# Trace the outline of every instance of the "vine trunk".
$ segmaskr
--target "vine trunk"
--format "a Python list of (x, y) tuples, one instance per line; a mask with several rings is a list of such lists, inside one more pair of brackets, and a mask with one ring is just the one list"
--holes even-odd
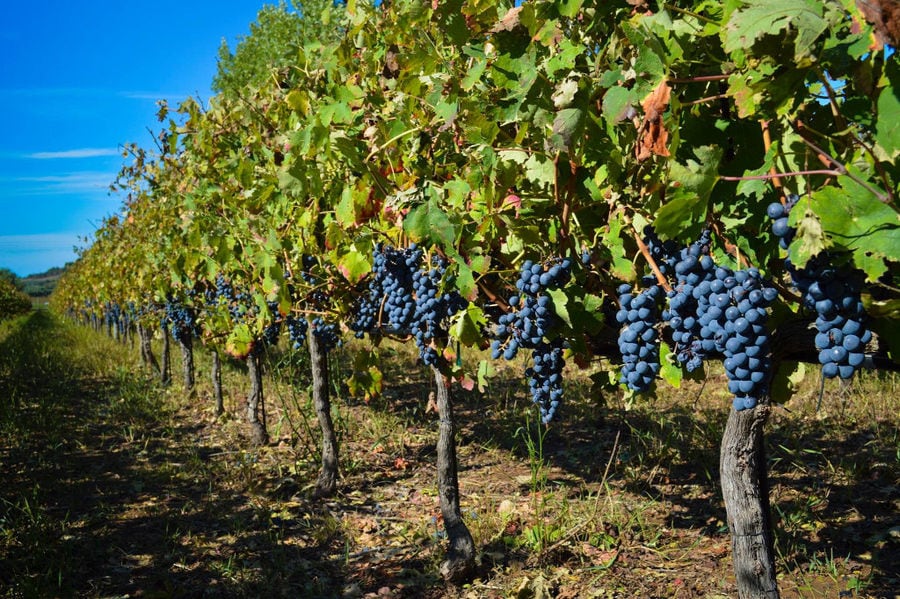
[(313, 401), (322, 434), (322, 467), (316, 485), (314, 494), (318, 497), (328, 497), (333, 495), (336, 491), (339, 474), (338, 467), (338, 443), (331, 415), (331, 406), (328, 385), (328, 354), (318, 337), (309, 327), (308, 342), (311, 360), (312, 388)]
[(770, 512), (763, 429), (769, 413), (769, 406), (764, 403), (753, 409), (739, 411), (731, 409), (722, 440), (720, 455), (720, 476), (728, 523), (731, 536), (734, 567), (739, 599), (779, 599), (779, 594), (775, 570), (773, 534)]
[(455, 426), (449, 382), (439, 366), (431, 366), (436, 384), (435, 398), (440, 421), (437, 448), (437, 463), (438, 487), (440, 506), (449, 545), (447, 558), (440, 567), (441, 575), (449, 582), (456, 584), (469, 581), (474, 574), (475, 566), (475, 547), (473, 539), (462, 517), (460, 506), (457, 461), (455, 443)]
[(261, 359), (254, 351), (247, 357), (248, 374), (250, 381), (250, 390), (247, 401), (247, 418), (250, 425), (254, 445), (262, 445), (268, 443), (268, 434), (265, 419)]

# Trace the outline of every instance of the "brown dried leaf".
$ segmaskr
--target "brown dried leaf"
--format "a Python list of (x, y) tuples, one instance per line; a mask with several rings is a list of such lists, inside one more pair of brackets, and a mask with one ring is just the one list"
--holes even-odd
[(385, 62), (382, 73), (382, 76), (387, 79), (391, 79), (396, 78), (400, 70), (398, 59), (399, 48), (396, 45), (392, 44), (386, 53), (385, 58)]
[(666, 157), (670, 155), (667, 148), (668, 134), (663, 122), (662, 116), (669, 103), (671, 90), (665, 81), (662, 81), (653, 92), (649, 93), (642, 103), (642, 107), (644, 111), (644, 118), (640, 126), (636, 150), (636, 157), (638, 161), (643, 161), (654, 155)]
[(497, 33), (503, 31), (512, 31), (515, 27), (519, 25), (519, 14), (522, 8), (520, 5), (509, 9), (507, 13), (502, 17), (498, 23), (491, 28), (490, 33)]
[(436, 403), (435, 394), (432, 390), (429, 394), (428, 399), (425, 410), (426, 414), (433, 411), (433, 412), (438, 413), (438, 407)]
[(876, 43), (875, 51), (880, 51), (887, 42), (894, 46), (900, 45), (900, 0), (857, 0), (856, 4), (864, 18), (874, 27)]

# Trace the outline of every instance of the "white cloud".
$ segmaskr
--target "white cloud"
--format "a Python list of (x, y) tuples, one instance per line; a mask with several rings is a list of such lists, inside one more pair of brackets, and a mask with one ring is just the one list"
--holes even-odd
[(171, 100), (180, 100), (188, 97), (190, 94), (182, 92), (174, 93), (157, 92), (137, 91), (123, 91), (118, 94), (124, 97), (131, 99), (156, 101), (164, 99)]
[(50, 233), (46, 234), (14, 235), (0, 235), (0, 267), (9, 268), (21, 277), (31, 273), (42, 272), (53, 266), (62, 266), (66, 263), (72, 261), (77, 257), (74, 250), (75, 246), (85, 246), (84, 237), (76, 233)]
[(7, 178), (0, 178), (0, 182), (11, 181), (16, 185), (4, 185), (4, 189), (0, 189), (0, 199), (21, 196), (64, 194), (83, 192), (108, 192), (110, 184), (117, 178), (115, 173), (88, 171), (81, 171), (55, 175)]
[(24, 253), (38, 251), (59, 250), (63, 249), (70, 250), (77, 245), (82, 245), (80, 233), (43, 233), (41, 234), (13, 235), (0, 235), (0, 254), (13, 253)]
[(119, 154), (119, 150), (110, 148), (83, 148), (77, 149), (59, 151), (38, 152), (26, 155), (27, 158), (36, 159), (59, 159), (88, 158), (110, 156), (114, 156)]

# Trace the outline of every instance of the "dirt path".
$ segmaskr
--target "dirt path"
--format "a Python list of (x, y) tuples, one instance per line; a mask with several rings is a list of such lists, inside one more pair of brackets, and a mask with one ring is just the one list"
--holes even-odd
[[(383, 398), (368, 405), (343, 401), (337, 405), (342, 477), (338, 496), (328, 501), (310, 498), (316, 474), (315, 439), (279, 421), (278, 390), (269, 395), (273, 444), (251, 449), (245, 425), (235, 418), (214, 421), (207, 389), (190, 399), (141, 375), (132, 350), (103, 337), (62, 324), (40, 311), (19, 326), (0, 330), (0, 597), (224, 597), (546, 599), (657, 597), (722, 599), (734, 595), (730, 548), (715, 476), (722, 411), (673, 398), (644, 410), (597, 409), (577, 402), (530, 452), (522, 426), (529, 405), (514, 398), (519, 387), (494, 387), (492, 397), (464, 396), (458, 400), (460, 483), (464, 516), (479, 549), (479, 578), (466, 588), (446, 587), (437, 574), (444, 547), (435, 479), (436, 416), (425, 408), (428, 381), (400, 359)], [(779, 517), (782, 597), (892, 597), (899, 551), (887, 533), (896, 523), (896, 411), (884, 402), (859, 409), (856, 429), (822, 419), (774, 418), (770, 440), (774, 506)], [(242, 377), (235, 371), (226, 407), (240, 415)], [(872, 594), (851, 590), (867, 580)]]

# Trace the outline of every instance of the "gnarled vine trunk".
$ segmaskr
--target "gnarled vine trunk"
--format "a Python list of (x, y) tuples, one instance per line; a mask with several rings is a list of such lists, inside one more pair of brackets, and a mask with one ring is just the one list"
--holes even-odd
[(462, 518), (460, 506), (457, 461), (455, 443), (455, 425), (449, 383), (439, 366), (432, 366), (436, 387), (435, 398), (440, 419), (437, 449), (437, 470), (440, 507), (449, 544), (447, 559), (441, 564), (440, 571), (445, 580), (455, 583), (467, 582), (473, 576), (475, 569), (475, 547), (473, 539)]
[(158, 374), (160, 371), (160, 367), (152, 351), (152, 335), (151, 331), (142, 325), (138, 325), (138, 334), (140, 341), (140, 348), (142, 363), (149, 365), (153, 372)]
[(308, 342), (311, 360), (312, 382), (312, 395), (315, 409), (322, 434), (322, 466), (317, 481), (314, 495), (318, 497), (325, 497), (332, 496), (336, 491), (339, 474), (338, 465), (338, 443), (331, 415), (331, 405), (328, 384), (328, 355), (311, 326), (308, 335)]
[(184, 387), (189, 392), (193, 391), (195, 382), (194, 377), (193, 342), (192, 338), (189, 337), (184, 340), (179, 342), (182, 356), (182, 374)]
[(221, 416), (224, 412), (224, 407), (221, 376), (221, 361), (218, 349), (212, 348), (212, 364), (211, 375), (213, 387), (213, 391), (215, 402), (215, 412), (216, 416)]
[(263, 390), (261, 359), (258, 354), (252, 352), (247, 358), (248, 374), (250, 381), (250, 390), (247, 400), (247, 419), (251, 427), (252, 440), (254, 444), (261, 445), (268, 443), (268, 435), (266, 425)]
[(170, 356), (170, 340), (168, 328), (166, 326), (164, 322), (161, 327), (162, 339), (161, 364), (160, 375), (160, 381), (163, 386), (167, 386), (171, 383)]
[(777, 599), (779, 595), (775, 570), (772, 521), (771, 523), (763, 429), (770, 409), (766, 403), (752, 409), (739, 411), (731, 409), (723, 436), (720, 453), (720, 476), (729, 529), (731, 534), (733, 559), (739, 599)]

